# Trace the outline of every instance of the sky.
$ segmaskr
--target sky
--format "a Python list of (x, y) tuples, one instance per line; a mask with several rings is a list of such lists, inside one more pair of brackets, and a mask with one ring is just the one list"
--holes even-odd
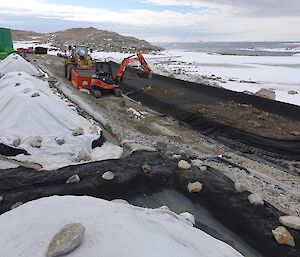
[(38, 32), (52, 32), (74, 27), (94, 27), (114, 31), (124, 35), (128, 35), (154, 42), (227, 41), (300, 41), (300, 0), (99, 0), (95, 1), (89, 0), (0, 0), (0, 27), (6, 27), (14, 29), (30, 30)]

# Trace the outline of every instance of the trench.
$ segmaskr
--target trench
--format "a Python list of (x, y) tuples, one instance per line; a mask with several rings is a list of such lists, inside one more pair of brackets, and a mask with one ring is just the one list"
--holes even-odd
[(157, 192), (140, 196), (131, 196), (127, 199), (131, 204), (143, 207), (150, 208), (157, 208), (164, 205), (168, 206), (170, 210), (178, 214), (186, 211), (194, 215), (195, 219), (195, 227), (205, 232), (211, 236), (224, 242), (230, 245), (246, 257), (260, 257), (264, 256), (252, 247), (235, 233), (227, 228), (218, 220), (203, 206), (198, 203), (194, 203), (186, 197), (178, 192), (172, 189), (164, 189), (164, 190)]

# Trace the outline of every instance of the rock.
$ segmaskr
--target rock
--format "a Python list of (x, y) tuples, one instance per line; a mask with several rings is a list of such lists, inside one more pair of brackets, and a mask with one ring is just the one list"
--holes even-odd
[(166, 205), (162, 205), (164, 206), (160, 206), (158, 209), (166, 210), (170, 211), (169, 207)]
[(21, 83), (17, 82), (16, 84), (15, 82), (15, 87), (21, 86)]
[(0, 203), (4, 200), (3, 196), (0, 196)]
[(285, 226), (290, 228), (300, 230), (300, 217), (296, 216), (281, 216), (279, 219), (280, 223), (281, 223)]
[(243, 183), (239, 182), (235, 182), (234, 186), (236, 190), (236, 191), (242, 193), (240, 192), (245, 192), (246, 190), (245, 185)]
[(191, 162), (192, 165), (196, 167), (201, 167), (203, 165), (203, 161), (199, 159), (193, 159)]
[(80, 178), (79, 175), (76, 174), (70, 177), (69, 178), (66, 182), (66, 184), (72, 184), (79, 183), (80, 182)]
[(248, 197), (249, 202), (253, 205), (257, 206), (261, 206), (264, 205), (264, 201), (262, 197), (259, 193), (252, 193), (254, 194), (250, 194)]
[(202, 171), (206, 171), (207, 169), (207, 167), (205, 166), (201, 166), (198, 168)]
[(250, 95), (254, 95), (254, 93), (250, 91), (246, 90), (242, 92), (245, 94)]
[(79, 127), (77, 128), (75, 128), (72, 133), (73, 136), (79, 136), (84, 134), (84, 132), (83, 128)]
[(186, 212), (182, 212), (184, 213), (181, 213), (178, 215), (182, 217), (187, 221), (189, 222), (187, 223), (193, 226), (195, 225), (195, 220), (194, 215), (190, 214), (192, 213)]
[(191, 164), (184, 160), (180, 160), (178, 163), (178, 168), (181, 169), (186, 170), (191, 168)]
[(60, 145), (61, 145), (65, 144), (65, 140), (62, 138), (57, 138), (55, 139), (57, 144)]
[(115, 177), (114, 173), (110, 171), (105, 172), (102, 176), (102, 177), (104, 180), (108, 180), (109, 181), (114, 179)]
[(151, 172), (152, 171), (152, 167), (150, 165), (146, 164), (142, 166), (142, 169), (145, 174), (146, 172), (146, 174)]
[(262, 97), (269, 99), (274, 100), (275, 100), (276, 96), (275, 92), (271, 89), (262, 88), (254, 94), (257, 96)]
[(190, 193), (196, 193), (201, 191), (203, 187), (202, 183), (201, 183), (198, 181), (192, 183), (188, 183), (187, 188)]
[(34, 92), (31, 96), (32, 98), (40, 96), (41, 95), (37, 92)]
[(14, 140), (13, 139), (12, 145), (13, 143), (13, 146), (17, 147), (21, 144), (21, 140), (19, 138)]
[(22, 205), (24, 203), (20, 202), (17, 202), (11, 206), (11, 210), (12, 210)]
[(124, 204), (129, 204), (129, 202), (123, 199), (113, 199), (112, 202)]
[(99, 126), (95, 125), (92, 125), (90, 129), (91, 129), (91, 133), (94, 134), (98, 134), (100, 130)]
[(166, 141), (158, 141), (156, 145), (156, 149), (161, 152), (165, 152), (164, 153), (168, 152), (168, 155), (171, 156), (175, 154), (180, 154), (180, 147), (174, 144), (172, 144)]
[(55, 257), (62, 256), (68, 253), (69, 253), (81, 245), (84, 237), (85, 230), (84, 226), (79, 223), (71, 223), (73, 224), (68, 224), (63, 227), (57, 234), (55, 234), (48, 247), (47, 253), (47, 257)]
[(274, 237), (279, 244), (283, 244), (295, 247), (295, 243), (294, 239), (290, 233), (285, 227), (281, 226), (280, 226), (273, 230), (272, 229), (272, 233)]
[(87, 151), (83, 150), (82, 150), (76, 155), (75, 156), (74, 161), (78, 162), (85, 161), (90, 161), (91, 159), (91, 157)]
[(296, 136), (300, 136), (300, 132), (298, 131), (293, 131), (291, 132), (290, 133), (290, 134)]
[(293, 95), (298, 94), (298, 92), (294, 90), (290, 90), (289, 89), (288, 94)]
[(42, 145), (42, 138), (38, 136), (30, 140), (30, 142), (29, 142), (31, 147), (40, 148)]

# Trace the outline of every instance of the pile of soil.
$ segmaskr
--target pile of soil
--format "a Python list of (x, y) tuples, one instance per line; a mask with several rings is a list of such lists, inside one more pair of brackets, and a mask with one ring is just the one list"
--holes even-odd
[(251, 133), (266, 137), (278, 139), (296, 139), (300, 137), (300, 122), (296, 122), (288, 120), (279, 115), (268, 113), (253, 107), (251, 105), (235, 103), (236, 102), (221, 102), (210, 105), (202, 105), (200, 104), (191, 106), (190, 110), (193, 112), (197, 112), (202, 114), (207, 117), (218, 121), (224, 124), (232, 126)]
[(170, 97), (179, 95), (178, 89), (172, 88), (159, 87), (155, 85), (150, 85), (146, 87), (145, 86), (144, 90), (146, 93), (152, 96), (159, 97)]

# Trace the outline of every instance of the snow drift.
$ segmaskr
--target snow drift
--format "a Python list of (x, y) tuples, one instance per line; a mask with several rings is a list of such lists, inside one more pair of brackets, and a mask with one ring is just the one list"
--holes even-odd
[[(67, 104), (51, 92), (47, 82), (41, 80), (31, 76), (23, 72), (9, 73), (0, 79), (0, 143), (13, 147), (13, 141), (20, 138), (20, 145), (15, 148), (26, 150), (31, 155), (64, 153), (65, 154), (73, 154), (83, 150), (90, 153), (93, 141), (99, 139), (101, 135), (101, 130), (99, 126), (94, 126), (87, 120), (68, 107)], [(40, 148), (32, 147), (31, 142), (35, 137), (41, 137), (42, 141)], [(74, 136), (73, 133), (78, 127), (83, 129), (83, 135)], [(57, 143), (57, 139), (63, 139), (65, 143), (61, 145)]]
[(191, 226), (185, 218), (165, 209), (149, 209), (137, 207), (121, 202), (111, 202), (95, 198), (83, 196), (54, 196), (29, 202), (0, 216), (0, 222), (1, 232), (0, 236), (1, 248), (1, 256), (16, 256), (37, 257), (46, 256), (48, 246), (53, 236), (65, 225), (69, 223), (80, 223), (86, 228), (85, 237), (81, 246), (67, 255), (71, 257), (93, 257), (99, 255), (109, 257), (117, 256), (130, 257), (151, 257), (155, 256), (166, 257), (217, 257), (222, 256), (239, 257), (243, 256), (230, 246)]
[(13, 53), (8, 56), (2, 61), (0, 63), (0, 77), (10, 72), (26, 72), (31, 75), (40, 76), (41, 76), (40, 72), (30, 63), (28, 62), (18, 54)]

